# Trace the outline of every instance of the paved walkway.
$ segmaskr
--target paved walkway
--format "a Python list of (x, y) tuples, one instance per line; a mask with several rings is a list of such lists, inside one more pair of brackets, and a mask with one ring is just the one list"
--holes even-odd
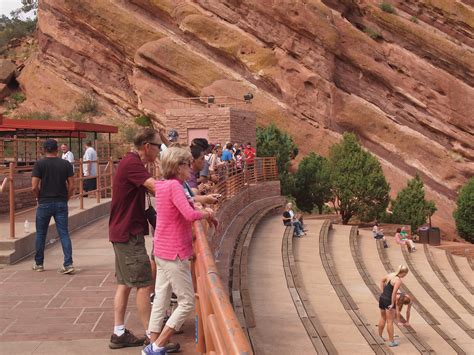
[(250, 295), (257, 327), (250, 329), (252, 340), (257, 354), (315, 354), (315, 350), (297, 313), (288, 289), (283, 267), (282, 254), (281, 250), (284, 231), (280, 216), (272, 216), (264, 219), (257, 228), (249, 249), (249, 264), (248, 271)]
[[(72, 234), (74, 264), (78, 271), (73, 275), (60, 275), (56, 271), (62, 264), (63, 258), (60, 243), (56, 243), (45, 251), (45, 272), (41, 273), (32, 271), (33, 258), (31, 257), (15, 265), (7, 265), (0, 269), (0, 355), (24, 354), (140, 354), (141, 347), (109, 351), (108, 343), (113, 327), (113, 299), (115, 288), (114, 263), (114, 254), (108, 239), (108, 218), (103, 218)], [(180, 342), (184, 354), (194, 353), (194, 317), (190, 317), (183, 327), (184, 334), (175, 336), (172, 340)], [(145, 333), (136, 315), (134, 293), (132, 293), (126, 318), (126, 326), (136, 334)]]

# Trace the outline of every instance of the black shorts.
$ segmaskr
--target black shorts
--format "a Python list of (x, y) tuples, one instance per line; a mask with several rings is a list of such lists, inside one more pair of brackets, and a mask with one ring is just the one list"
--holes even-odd
[(382, 296), (380, 296), (379, 299), (379, 308), (382, 310), (388, 310), (388, 309), (391, 304), (391, 299), (388, 299)]

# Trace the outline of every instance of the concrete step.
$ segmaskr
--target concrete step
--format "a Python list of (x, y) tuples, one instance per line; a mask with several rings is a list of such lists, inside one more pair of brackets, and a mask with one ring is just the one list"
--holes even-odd
[(470, 315), (472, 319), (474, 313), (473, 309), (474, 301), (474, 297), (460, 280), (449, 263), (445, 251), (435, 247), (427, 247), (432, 261), (438, 269), (440, 280), (443, 285), (450, 291), (457, 300)]
[[(442, 332), (457, 345), (460, 346), (465, 353), (474, 353), (473, 341), (447, 314), (443, 309), (431, 296), (418, 281), (411, 271), (403, 280), (403, 283), (407, 285), (410, 290), (415, 296), (418, 302), (422, 302), (423, 305), (434, 318), (434, 325), (439, 327)], [(399, 264), (407, 265), (401, 249), (395, 242), (394, 237), (388, 237), (387, 240), (391, 247), (385, 250), (387, 253), (388, 260), (390, 261), (394, 268), (397, 268)], [(427, 269), (431, 270), (429, 264)]]
[(460, 272), (460, 273), (464, 278), (464, 279), (468, 281), (471, 286), (474, 286), (474, 281), (473, 272), (467, 259), (465, 256), (452, 255), (453, 258)]
[(307, 236), (300, 239), (295, 238), (293, 248), (295, 260), (302, 287), (306, 290), (306, 294), (311, 305), (333, 343), (339, 353), (344, 354), (351, 353), (364, 354), (375, 353), (373, 351), (359, 331), (339, 300), (338, 296), (329, 279), (324, 268), (320, 255), (319, 232), (324, 221), (314, 220), (308, 220), (304, 222), (308, 230)]
[[(378, 306), (378, 300), (374, 299), (372, 292), (366, 286), (364, 281), (359, 273), (351, 252), (351, 246), (349, 241), (351, 226), (333, 225), (333, 230), (330, 236), (331, 240), (331, 251), (336, 269), (341, 280), (367, 322), (367, 326), (374, 332), (378, 334), (378, 322), (380, 318), (380, 312)], [(390, 350), (397, 354), (418, 354), (419, 352), (405, 336), (402, 332), (396, 332), (399, 336), (399, 346)], [(384, 338), (388, 337), (385, 329)]]
[(248, 329), (256, 354), (316, 354), (314, 348), (301, 322), (287, 286), (283, 265), (281, 250), (282, 246), (282, 240), (285, 228), (281, 222), (281, 215), (264, 218), (256, 229), (249, 248), (248, 263), (248, 281), (254, 314), (256, 327)]

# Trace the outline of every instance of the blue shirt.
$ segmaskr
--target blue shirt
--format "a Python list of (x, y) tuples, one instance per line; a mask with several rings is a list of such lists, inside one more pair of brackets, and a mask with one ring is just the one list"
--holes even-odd
[(229, 161), (233, 160), (233, 156), (231, 152), (232, 151), (226, 150), (224, 150), (222, 154), (221, 160), (224, 161)]

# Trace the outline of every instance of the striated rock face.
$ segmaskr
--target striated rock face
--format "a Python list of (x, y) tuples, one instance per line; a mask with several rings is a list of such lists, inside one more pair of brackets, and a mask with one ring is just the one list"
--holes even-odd
[(293, 136), (304, 155), (313, 150), (324, 155), (344, 130), (355, 131), (368, 149), (380, 158), (395, 194), (408, 178), (417, 173), (423, 177), (430, 197), (436, 200), (439, 210), (433, 219), (449, 234), (454, 232), (451, 215), (457, 190), (474, 172), (474, 62), (473, 41), (474, 12), (472, 1), (432, 0), (391, 1), (397, 13), (386, 13), (379, 8), (379, 1), (359, 0), (310, 0), (300, 1), (278, 0), (81, 0), (39, 0), (39, 52), (25, 67), (18, 81), (35, 107), (45, 105), (59, 112), (69, 110), (77, 96), (86, 91), (94, 91), (104, 108), (122, 122), (142, 112), (162, 117), (171, 97), (206, 95), (228, 95), (238, 97), (249, 91), (255, 95), (253, 106), (260, 124), (274, 122)]

